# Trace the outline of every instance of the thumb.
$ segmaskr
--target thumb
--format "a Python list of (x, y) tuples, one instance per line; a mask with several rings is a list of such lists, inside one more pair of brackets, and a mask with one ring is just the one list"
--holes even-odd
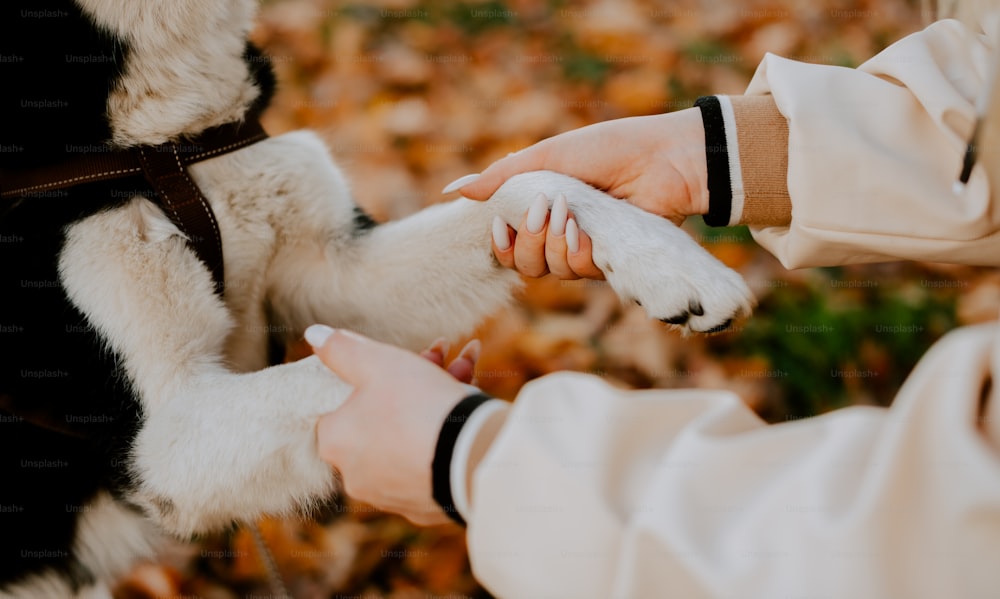
[(495, 162), (482, 172), (479, 178), (467, 184), (459, 189), (462, 195), (468, 198), (476, 200), (488, 200), (503, 183), (516, 174), (544, 169), (547, 151), (540, 144), (536, 144)]
[(385, 361), (379, 358), (389, 347), (354, 332), (341, 329), (334, 329), (326, 325), (314, 324), (306, 329), (305, 338), (323, 364), (346, 382), (357, 388), (362, 386), (377, 375), (379, 365)]

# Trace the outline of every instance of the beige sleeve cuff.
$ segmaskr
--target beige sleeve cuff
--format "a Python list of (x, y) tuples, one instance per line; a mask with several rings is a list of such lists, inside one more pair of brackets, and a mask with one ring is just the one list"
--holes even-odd
[(486, 453), (505, 421), (510, 409), (510, 403), (497, 399), (493, 399), (473, 411), (462, 428), (456, 441), (450, 469), (450, 477), (452, 496), (456, 510), (467, 520), (470, 516), (472, 497), (472, 480), (475, 469)]
[(758, 226), (786, 226), (791, 222), (792, 207), (787, 185), (789, 135), (787, 119), (778, 111), (772, 95), (755, 95), (751, 96), (728, 96), (732, 106), (737, 140), (736, 148), (730, 143), (729, 160), (738, 159), (742, 178), (744, 197), (741, 215), (734, 215), (734, 223)]

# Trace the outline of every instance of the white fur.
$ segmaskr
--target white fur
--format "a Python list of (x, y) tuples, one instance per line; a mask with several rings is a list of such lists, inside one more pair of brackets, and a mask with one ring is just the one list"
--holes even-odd
[(117, 504), (107, 492), (101, 492), (94, 500), (79, 508), (81, 512), (73, 549), (76, 556), (84, 566), (98, 578), (98, 584), (83, 589), (76, 595), (63, 579), (46, 575), (34, 576), (19, 584), (4, 590), (0, 590), (0, 599), (50, 599), (72, 597), (79, 599), (111, 599), (112, 594), (104, 582), (124, 574), (136, 560), (152, 557), (154, 553), (152, 541), (158, 536), (151, 522), (142, 516)]
[(313, 359), (248, 374), (238, 374), (225, 367), (224, 342), (236, 323), (212, 291), (208, 273), (179, 236), (157, 243), (143, 240), (136, 231), (137, 200), (128, 206), (91, 217), (71, 227), (60, 261), (61, 278), (69, 296), (119, 355), (144, 408), (144, 422), (133, 450), (139, 489), (133, 501), (147, 508), (167, 530), (182, 535), (219, 527), (235, 520), (303, 508), (332, 492), (332, 472), (315, 454), (313, 429), (317, 416), (338, 406), (348, 389)]
[(79, 559), (100, 580), (109, 580), (126, 572), (135, 561), (154, 556), (154, 541), (158, 535), (152, 523), (141, 515), (120, 505), (106, 492), (102, 492), (92, 501), (83, 507), (83, 513), (78, 522), (77, 534), (74, 544), (74, 550)]
[(0, 599), (112, 599), (112, 594), (106, 583), (101, 583), (81, 589), (78, 593), (74, 593), (69, 584), (61, 578), (48, 574), (31, 576), (22, 582), (0, 590)]
[(122, 83), (112, 94), (108, 106), (114, 142), (121, 145), (156, 144), (241, 118), (259, 93), (242, 58), (244, 48), (256, 11), (256, 3), (244, 0), (76, 0), (82, 9), (99, 24), (128, 42), (131, 52)]

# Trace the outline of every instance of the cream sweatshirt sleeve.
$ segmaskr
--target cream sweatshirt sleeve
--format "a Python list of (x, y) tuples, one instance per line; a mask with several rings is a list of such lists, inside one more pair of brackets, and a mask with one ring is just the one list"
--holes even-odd
[(901, 40), (856, 69), (800, 63), (768, 54), (744, 96), (716, 97), (721, 122), (712, 134), (706, 114), (706, 133), (709, 156), (712, 225), (749, 224), (755, 240), (791, 268), (908, 259), (987, 265), (1000, 265), (1000, 203), (993, 201), (985, 172), (976, 167), (967, 186), (955, 186), (975, 120), (977, 99), (987, 90), (995, 63), (993, 42), (956, 21), (946, 19)]
[(511, 407), (493, 407), (488, 447), (481, 459), (456, 452), (458, 467), (472, 471), (471, 494), (456, 502), (467, 522), (470, 557), (475, 577), (498, 598), (566, 599), (844, 597), (861, 599), (961, 597), (991, 599), (1000, 587), (1000, 432), (990, 380), (1000, 364), (997, 327), (988, 325), (956, 331), (942, 340), (919, 364), (890, 409), (852, 407), (818, 417), (767, 426), (728, 392), (688, 390), (622, 391), (589, 374), (552, 374), (526, 386)]

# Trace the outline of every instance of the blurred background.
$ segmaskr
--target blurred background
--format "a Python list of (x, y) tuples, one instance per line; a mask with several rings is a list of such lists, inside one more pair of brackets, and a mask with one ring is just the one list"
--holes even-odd
[[(598, 121), (688, 108), (699, 95), (742, 92), (766, 51), (802, 61), (855, 67), (889, 44), (924, 25), (917, 0), (800, 1), (504, 0), (481, 2), (386, 0), (350, 3), (321, 0), (265, 0), (253, 38), (271, 56), (281, 86), (264, 122), (272, 136), (301, 127), (318, 130), (352, 181), (358, 202), (379, 220), (396, 219), (446, 199), (438, 192), (446, 183), (547, 136)], [(1000, 276), (987, 270), (938, 264), (889, 264), (788, 271), (753, 243), (745, 228), (709, 229), (693, 218), (684, 227), (710, 251), (743, 274), (761, 303), (754, 317), (731, 332), (707, 338), (683, 338), (646, 319), (641, 308), (621, 305), (603, 281), (530, 280), (517, 303), (483, 324), (476, 334), (485, 343), (477, 381), (489, 393), (512, 400), (525, 382), (558, 369), (588, 372), (627, 388), (729, 388), (769, 422), (795, 420), (851, 404), (887, 405), (921, 354), (939, 337), (959, 325), (994, 319), (1000, 295)], [(488, 598), (471, 577), (462, 531), (452, 526), (421, 530), (401, 519), (343, 499), (315, 520), (267, 520), (259, 523), (285, 583), (295, 598)], [(141, 564), (117, 587), (116, 599), (275, 597), (249, 530), (237, 529), (189, 543), (173, 543), (156, 563)]]

